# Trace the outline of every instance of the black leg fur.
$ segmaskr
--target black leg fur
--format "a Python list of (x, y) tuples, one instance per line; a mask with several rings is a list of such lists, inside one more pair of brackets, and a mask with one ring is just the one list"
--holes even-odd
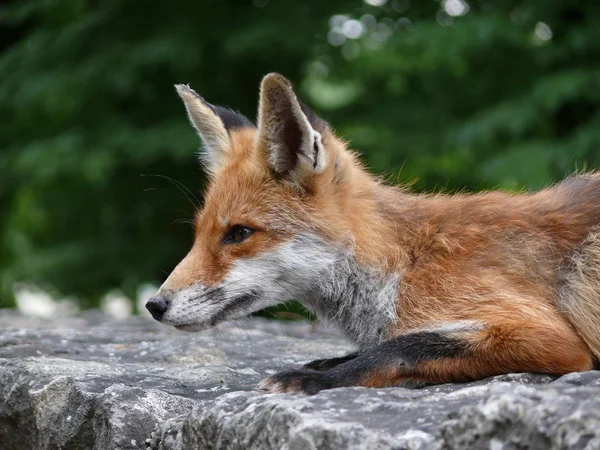
[[(298, 393), (312, 395), (322, 390), (347, 386), (360, 386), (368, 379), (391, 369), (399, 369), (406, 372), (406, 378), (410, 379), (415, 367), (421, 362), (445, 358), (465, 357), (469, 354), (469, 344), (463, 336), (458, 336), (456, 332), (461, 330), (455, 330), (451, 333), (443, 331), (421, 331), (403, 335), (383, 343), (331, 368), (322, 371), (306, 368), (278, 373), (262, 382), (260, 388), (273, 393), (281, 392)], [(319, 363), (312, 367), (319, 367)]]
[(302, 366), (305, 369), (310, 369), (318, 371), (325, 371), (351, 360), (357, 357), (361, 353), (355, 352), (345, 356), (336, 358), (325, 359), (321, 359), (315, 360)]

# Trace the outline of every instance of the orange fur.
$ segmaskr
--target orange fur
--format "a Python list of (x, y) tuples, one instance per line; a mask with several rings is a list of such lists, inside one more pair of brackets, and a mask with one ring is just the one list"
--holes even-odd
[[(362, 379), (363, 386), (385, 386), (402, 379), (422, 379), (435, 382), (460, 381), (514, 371), (561, 373), (591, 369), (594, 356), (590, 348), (600, 337), (600, 320), (586, 319), (587, 330), (577, 326), (577, 316), (563, 310), (558, 292), (571, 286), (562, 284), (561, 275), (588, 236), (600, 226), (600, 175), (588, 174), (536, 193), (511, 194), (492, 192), (473, 195), (415, 195), (405, 190), (388, 186), (365, 171), (355, 155), (328, 129), (322, 134), (323, 145), (327, 150), (327, 164), (322, 172), (304, 178), (301, 186), (275, 173), (265, 156), (269, 151), (256, 129), (244, 128), (230, 132), (231, 149), (225, 153), (222, 166), (212, 174), (203, 209), (197, 214), (195, 244), (165, 284), (164, 289), (175, 291), (199, 281), (211, 286), (222, 280), (234, 261), (263, 253), (301, 231), (310, 230), (332, 243), (351, 248), (358, 263), (388, 274), (402, 274), (396, 311), (397, 321), (390, 337), (447, 322), (469, 320), (484, 323), (486, 328), (466, 337), (475, 356), (422, 362), (410, 373), (394, 367), (384, 368)], [(237, 246), (224, 246), (220, 240), (226, 227), (238, 223), (251, 225), (256, 231), (253, 237)], [(579, 292), (592, 282), (586, 279)]]

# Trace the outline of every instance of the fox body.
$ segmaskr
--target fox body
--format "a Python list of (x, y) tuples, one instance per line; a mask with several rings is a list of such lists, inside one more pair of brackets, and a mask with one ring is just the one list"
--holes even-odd
[(237, 113), (210, 105), (186, 85), (177, 86), (191, 122), (204, 142), (201, 158), (210, 178), (202, 209), (197, 213), (194, 245), (147, 305), (156, 319), (182, 330), (197, 331), (293, 298), (345, 332), (356, 344), (359, 351), (346, 357), (316, 361), (264, 380), (261, 387), (270, 392), (312, 393), (339, 386), (382, 386), (466, 381), (509, 372), (526, 371), (559, 374), (592, 369), (600, 356), (600, 175), (583, 173), (537, 193), (509, 194), (494, 191), (473, 195), (416, 195), (385, 183), (365, 171), (357, 158), (327, 125), (298, 100), (289, 81), (275, 73), (262, 80), (257, 126)]

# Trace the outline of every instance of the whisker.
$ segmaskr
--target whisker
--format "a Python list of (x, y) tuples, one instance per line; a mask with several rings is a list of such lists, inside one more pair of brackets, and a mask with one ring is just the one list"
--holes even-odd
[(176, 224), (185, 224), (193, 226), (191, 227), (195, 226), (195, 221), (192, 219), (176, 219), (171, 223)]
[(201, 202), (199, 200), (196, 196), (189, 188), (179, 181), (171, 177), (165, 175), (157, 174), (141, 174), (141, 176), (148, 177), (156, 177), (165, 179), (170, 182), (179, 189), (192, 205), (196, 209), (200, 209)]

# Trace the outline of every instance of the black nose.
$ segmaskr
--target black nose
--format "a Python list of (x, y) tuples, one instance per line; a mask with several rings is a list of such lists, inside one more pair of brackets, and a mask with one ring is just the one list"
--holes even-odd
[(152, 316), (155, 320), (160, 321), (164, 313), (167, 309), (168, 305), (168, 299), (162, 296), (156, 296), (149, 299), (145, 306), (148, 310)]

